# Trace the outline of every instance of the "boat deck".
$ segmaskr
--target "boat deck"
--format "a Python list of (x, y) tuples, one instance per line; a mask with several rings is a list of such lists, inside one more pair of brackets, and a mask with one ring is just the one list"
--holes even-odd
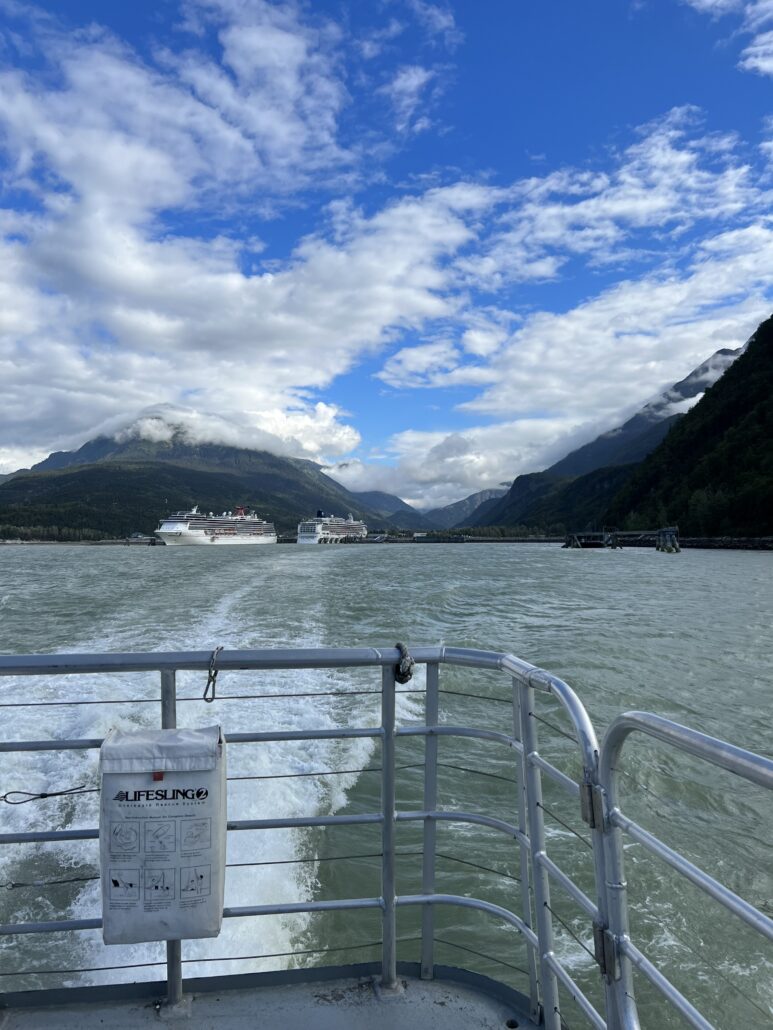
[[(46, 1006), (32, 1004), (0, 1010), (1, 1030), (36, 1030), (56, 1026), (57, 1030), (89, 1030), (93, 1027), (109, 1027), (113, 1030), (126, 1030), (162, 1024), (206, 1030), (242, 1030), (247, 1027), (288, 1030), (360, 1030), (406, 1030), (420, 1027), (424, 1030), (500, 1030), (517, 1027), (527, 1030), (538, 1028), (519, 1003), (520, 995), (502, 996), (501, 987), (481, 977), (467, 983), (454, 979), (421, 980), (410, 976), (400, 976), (395, 991), (382, 991), (376, 974), (330, 978), (328, 970), (296, 970), (280, 978), (290, 982), (266, 982), (266, 974), (257, 974), (264, 986), (253, 986), (257, 976), (233, 976), (188, 982), (182, 1004), (170, 1009), (158, 1001), (165, 995), (165, 984), (139, 984), (126, 987), (102, 987), (50, 992)], [(61, 1004), (65, 993), (70, 1000), (79, 994), (82, 1000)], [(19, 1001), (33, 1001), (30, 996), (16, 996)], [(484, 989), (490, 983), (494, 993)]]

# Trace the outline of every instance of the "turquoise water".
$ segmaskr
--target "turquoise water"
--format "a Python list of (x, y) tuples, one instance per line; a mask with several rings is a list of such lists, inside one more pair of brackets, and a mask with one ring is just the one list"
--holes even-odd
[[(633, 708), (653, 711), (770, 756), (770, 702), (773, 679), (773, 554), (740, 552), (568, 551), (549, 545), (477, 544), (302, 548), (287, 546), (240, 549), (44, 546), (0, 546), (0, 651), (5, 653), (158, 650), (382, 644), (439, 644), (510, 651), (566, 679), (577, 690), (600, 735), (616, 713)], [(719, 1027), (764, 1027), (771, 1022), (773, 956), (753, 936), (632, 845), (626, 852), (634, 935), (653, 959), (668, 964), (676, 981)], [(730, 777), (636, 740), (624, 761), (625, 806), (635, 818), (751, 901), (771, 912), (773, 807), (760, 789), (736, 794)], [(226, 905), (378, 894), (378, 858), (327, 859), (378, 853), (377, 833), (346, 827), (311, 834), (287, 831), (231, 834)], [(311, 773), (300, 778), (232, 780), (229, 789), (230, 813), (245, 818), (378, 809), (379, 774), (343, 771), (379, 765), (378, 750), (360, 742), (298, 742), (229, 748), (229, 776)], [(226, 730), (378, 723), (378, 696), (351, 692), (378, 688), (377, 673), (221, 674), (217, 691), (232, 698), (204, 706), (202, 674), (181, 674), (179, 722), (197, 726), (220, 720)], [(226, 921), (220, 939), (185, 943), (186, 975), (375, 958), (379, 926), (366, 914)], [(116, 702), (156, 697), (158, 679), (133, 674), (102, 680), (92, 677), (3, 681), (3, 711), (9, 738), (99, 737), (115, 726), (156, 725), (158, 705)], [(96, 844), (6, 847), (0, 882), (47, 883), (0, 892), (3, 921), (99, 915)], [(440, 890), (477, 895), (519, 910), (518, 857), (512, 843), (483, 828), (454, 824), (439, 827)], [(443, 739), (440, 748), (441, 806), (467, 808), (515, 820), (512, 756), (493, 745)], [(525, 955), (516, 935), (478, 914), (442, 909), (437, 916), (438, 961), (468, 965), (524, 988)], [(164, 959), (161, 947), (145, 946), (103, 948), (96, 932), (42, 939), (17, 938), (4, 968), (80, 970)], [(441, 674), (444, 719), (506, 730), (512, 725), (506, 678), (458, 668)], [(2, 790), (46, 790), (52, 782), (96, 786), (96, 753), (19, 756), (5, 762)], [(593, 895), (586, 828), (557, 788), (545, 787), (550, 854)], [(599, 998), (587, 920), (554, 890), (558, 951), (584, 989)], [(7, 828), (97, 825), (95, 793), (3, 809)], [(148, 966), (135, 970), (73, 972), (6, 978), (5, 989), (162, 976), (162, 968)], [(420, 887), (420, 829), (399, 825), (400, 893), (411, 893)], [(578, 769), (574, 744), (548, 726), (541, 726), (541, 751), (573, 775)], [(421, 807), (422, 769), (402, 770), (398, 802), (405, 809)], [(423, 719), (422, 673), (398, 700), (402, 723)], [(637, 983), (647, 1027), (681, 1026)], [(418, 957), (416, 915), (400, 911), (401, 959)], [(415, 740), (399, 744), (398, 764), (418, 767), (423, 756)], [(567, 1027), (587, 1025), (576, 1008), (562, 1001)], [(559, 712), (547, 706), (544, 719), (566, 731)], [(102, 703), (75, 707), (74, 697)], [(278, 956), (226, 962), (234, 956)], [(347, 696), (312, 696), (342, 690)]]

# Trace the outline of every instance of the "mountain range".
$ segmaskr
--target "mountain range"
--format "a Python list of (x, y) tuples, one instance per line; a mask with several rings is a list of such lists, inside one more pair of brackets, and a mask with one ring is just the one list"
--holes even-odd
[[(605, 434), (542, 472), (516, 478), (508, 493), (495, 507), (474, 512), (470, 525), (525, 527), (557, 532), (614, 526), (625, 529), (650, 529), (677, 523), (683, 535), (755, 537), (773, 535), (773, 316), (762, 323), (742, 349), (718, 352), (685, 379), (647, 405), (619, 429)], [(684, 415), (673, 411), (673, 407), (694, 397), (700, 397)], [(599, 461), (605, 464), (579, 474)]]
[(371, 530), (427, 531), (490, 527), (555, 533), (605, 523), (638, 528), (645, 523), (679, 522), (684, 532), (754, 534), (773, 532), (773, 473), (770, 469), (773, 319), (764, 321), (743, 349), (718, 351), (684, 379), (649, 401), (625, 423), (566, 455), (544, 471), (518, 476), (510, 488), (487, 489), (448, 506), (421, 513), (395, 495), (379, 491), (351, 492), (331, 478), (315, 462), (218, 444), (193, 443), (179, 430), (167, 442), (99, 436), (72, 452), (56, 452), (32, 468), (0, 478), (0, 538), (92, 539), (123, 537), (134, 532), (151, 533), (163, 515), (199, 504), (203, 510), (224, 510), (243, 503), (274, 522), (281, 533), (293, 533), (298, 521), (320, 509), (365, 519)]

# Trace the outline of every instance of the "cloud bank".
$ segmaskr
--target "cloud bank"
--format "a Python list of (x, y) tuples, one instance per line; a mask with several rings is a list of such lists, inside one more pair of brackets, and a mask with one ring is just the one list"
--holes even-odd
[[(759, 149), (732, 134), (709, 132), (699, 109), (680, 106), (627, 133), (626, 142), (597, 160), (525, 177), (464, 176), (450, 168), (398, 188), (385, 186), (388, 157), (409, 140), (436, 130), (434, 111), (463, 38), (447, 5), (405, 0), (360, 32), (300, 5), (260, 0), (188, 0), (176, 20), (141, 48), (96, 25), (70, 30), (39, 10), (8, 9), (17, 22), (0, 48), (0, 144), (7, 205), (0, 211), (0, 473), (105, 432), (159, 433), (173, 416), (192, 437), (320, 459), (349, 487), (387, 489), (427, 506), (446, 503), (540, 467), (630, 414), (647, 397), (682, 377), (720, 346), (738, 347), (768, 311), (773, 248), (768, 178), (769, 126)], [(423, 394), (446, 406), (430, 430), (401, 426), (373, 446), (329, 390), (369, 364), (377, 387), (410, 405)], [(745, 35), (739, 67), (765, 75), (773, 4), (693, 0), (701, 14), (737, 19)], [(534, 290), (571, 280), (581, 272), (594, 284), (586, 297), (545, 307)]]

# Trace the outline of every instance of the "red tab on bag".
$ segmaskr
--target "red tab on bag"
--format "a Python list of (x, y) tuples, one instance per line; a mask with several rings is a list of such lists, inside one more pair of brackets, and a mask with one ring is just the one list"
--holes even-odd
[(164, 775), (163, 771), (154, 771), (152, 774), (152, 778), (154, 782), (163, 781)]

